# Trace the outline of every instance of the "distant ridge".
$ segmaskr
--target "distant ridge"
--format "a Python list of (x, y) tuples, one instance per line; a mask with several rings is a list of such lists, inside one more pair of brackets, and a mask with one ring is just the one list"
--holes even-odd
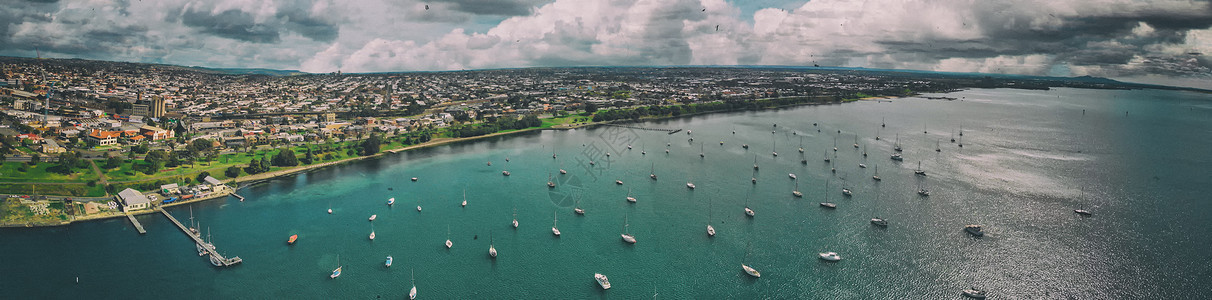
[(232, 75), (257, 75), (280, 76), (284, 76), (307, 75), (312, 73), (308, 73), (295, 70), (283, 70), (260, 68), (212, 68), (197, 66), (191, 66), (190, 68), (205, 72), (214, 72)]

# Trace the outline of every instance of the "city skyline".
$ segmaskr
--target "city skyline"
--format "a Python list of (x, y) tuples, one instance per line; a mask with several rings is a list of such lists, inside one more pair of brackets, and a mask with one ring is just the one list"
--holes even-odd
[(857, 1), (503, 1), (495, 2), (454, 0), (446, 1), (359, 1), (345, 4), (332, 1), (223, 1), (202, 3), (186, 1), (26, 1), (0, 9), (0, 24), (6, 31), (0, 38), (0, 56), (79, 58), (226, 68), (263, 68), (312, 72), (398, 72), (527, 67), (608, 66), (776, 65), (846, 67), (1058, 76), (1097, 76), (1132, 82), (1207, 88), (1212, 79), (1212, 64), (1206, 54), (1212, 51), (1212, 7), (1206, 2), (1167, 1), (1025, 2), (986, 3), (913, 1), (889, 3)]

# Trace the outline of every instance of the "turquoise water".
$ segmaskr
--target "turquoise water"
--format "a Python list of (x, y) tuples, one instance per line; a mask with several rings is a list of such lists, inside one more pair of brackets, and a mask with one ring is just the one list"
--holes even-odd
[[(1057, 89), (1052, 91), (972, 90), (947, 95), (964, 101), (906, 99), (699, 116), (634, 124), (642, 127), (691, 129), (674, 134), (612, 127), (527, 133), (412, 151), (281, 178), (239, 190), (248, 200), (225, 199), (192, 205), (194, 217), (210, 230), (221, 253), (243, 257), (244, 264), (219, 270), (197, 255), (191, 242), (160, 214), (138, 217), (149, 232), (141, 236), (122, 218), (54, 228), (0, 230), (0, 288), (7, 298), (348, 298), (406, 298), (412, 268), (420, 298), (652, 298), (682, 298), (923, 299), (960, 298), (959, 290), (977, 285), (997, 298), (1152, 299), (1178, 297), (1209, 298), (1212, 236), (1201, 232), (1210, 225), (1208, 136), (1212, 136), (1212, 96), (1184, 92)], [(903, 164), (888, 159), (896, 134), (905, 148)], [(987, 236), (975, 239), (961, 231), (965, 224), (984, 224)], [(592, 279), (594, 272), (608, 275), (614, 287), (603, 292)], [(624, 218), (639, 242), (633, 245), (620, 241)], [(816, 258), (820, 251), (837, 251), (844, 259), (833, 264)], [(739, 266), (744, 261), (764, 273), (761, 279), (747, 277)], [(821, 156), (832, 155), (835, 135), (838, 146), (835, 174)], [(789, 173), (797, 174), (804, 199), (795, 198)], [(168, 210), (184, 222), (191, 215), (187, 206)], [(875, 215), (891, 221), (885, 230), (868, 224)], [(962, 125), (964, 148), (948, 140)], [(558, 214), (562, 237), (552, 237), (553, 214)], [(486, 254), (491, 239), (501, 254), (494, 261)], [(826, 195), (839, 206), (835, 211), (819, 207)], [(328, 277), (339, 261), (345, 273), (335, 280)], [(920, 183), (933, 192), (927, 199), (915, 194)], [(747, 197), (757, 216), (749, 219), (743, 212)], [(1091, 209), (1093, 218), (1075, 216), (1074, 208)], [(709, 219), (719, 234), (708, 238), (704, 228)], [(845, 199), (840, 192), (842, 180), (855, 195)], [(853, 147), (856, 132), (869, 157)], [(587, 213), (581, 217), (571, 211), (578, 201)], [(928, 177), (913, 176), (919, 160)], [(293, 247), (284, 243), (292, 233), (301, 236)], [(392, 268), (382, 266), (387, 254), (396, 258)], [(755, 155), (761, 167), (751, 185)], [(454, 248), (444, 248), (448, 227)], [(870, 180), (877, 165), (883, 182)], [(801, 135), (807, 164), (800, 164)], [(520, 228), (510, 226), (515, 207)], [(558, 187), (545, 187), (550, 172)], [(629, 188), (638, 203), (625, 202)], [(389, 196), (398, 199), (393, 208), (384, 203)], [(459, 207), (465, 189), (469, 205)], [(660, 179), (647, 178), (651, 167)], [(372, 227), (378, 238), (367, 240)]]

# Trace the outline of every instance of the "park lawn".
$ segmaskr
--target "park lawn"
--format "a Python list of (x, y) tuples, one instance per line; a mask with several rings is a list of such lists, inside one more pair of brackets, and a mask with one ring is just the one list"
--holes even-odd
[(72, 197), (99, 197), (105, 195), (104, 187), (98, 184), (92, 187), (82, 183), (78, 184), (26, 184), (0, 183), (0, 194), (11, 194), (28, 195), (32, 194), (45, 195), (74, 196)]
[[(30, 166), (23, 162), (4, 162), (0, 169), (0, 182), (77, 182), (82, 183), (87, 181), (99, 179), (95, 173), (91, 170), (91, 166), (83, 168), (74, 168), (72, 174), (64, 175), (52, 172), (49, 172), (45, 169), (57, 166), (57, 163), (40, 163), (34, 166)], [(27, 171), (23, 172), (19, 171), (20, 166), (25, 166)]]

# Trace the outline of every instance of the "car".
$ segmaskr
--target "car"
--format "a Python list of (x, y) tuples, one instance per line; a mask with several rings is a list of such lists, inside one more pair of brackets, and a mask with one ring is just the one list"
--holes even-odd
[(31, 196), (27, 195), (22, 195), (21, 198), (28, 198)]

